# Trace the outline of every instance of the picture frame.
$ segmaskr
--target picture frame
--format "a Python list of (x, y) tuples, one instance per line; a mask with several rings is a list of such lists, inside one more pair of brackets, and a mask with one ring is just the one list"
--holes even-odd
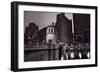
[(75, 68), (88, 67), (92, 67), (97, 66), (97, 6), (91, 6), (77, 5), (59, 4), (43, 3), (27, 2), (23, 2), (13, 1), (15, 2), (11, 2), (11, 70), (14, 71), (26, 71), (43, 70), (58, 69)]

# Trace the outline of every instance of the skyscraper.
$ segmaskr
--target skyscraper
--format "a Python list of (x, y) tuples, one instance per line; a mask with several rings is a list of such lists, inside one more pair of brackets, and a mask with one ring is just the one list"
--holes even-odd
[(66, 17), (64, 13), (61, 13), (57, 15), (56, 25), (55, 26), (57, 29), (57, 40), (59, 40), (61, 42), (67, 43), (72, 42), (72, 20), (70, 20)]

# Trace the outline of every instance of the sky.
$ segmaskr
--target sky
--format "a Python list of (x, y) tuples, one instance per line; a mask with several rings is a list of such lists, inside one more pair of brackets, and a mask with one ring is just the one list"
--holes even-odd
[[(53, 21), (55, 23), (56, 22), (56, 18), (57, 14), (60, 14), (60, 12), (44, 12), (30, 11), (24, 11), (24, 29), (27, 28), (25, 27), (29, 25), (29, 23), (33, 22), (40, 27), (39, 28), (39, 29), (43, 29), (42, 28), (52, 24)], [(65, 13), (65, 15), (67, 18), (72, 20), (73, 22), (73, 14), (71, 13)]]

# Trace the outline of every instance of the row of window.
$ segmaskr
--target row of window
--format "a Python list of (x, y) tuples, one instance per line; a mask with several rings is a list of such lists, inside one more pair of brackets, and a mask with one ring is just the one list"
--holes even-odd
[(54, 29), (53, 28), (49, 28), (47, 32), (48, 33), (54, 33)]

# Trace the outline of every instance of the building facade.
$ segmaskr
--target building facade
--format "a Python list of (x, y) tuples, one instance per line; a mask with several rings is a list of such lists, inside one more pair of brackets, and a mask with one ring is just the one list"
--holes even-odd
[(53, 22), (52, 25), (49, 25), (46, 30), (46, 43), (55, 44), (56, 44), (57, 41), (56, 30)]
[(59, 13), (61, 14), (58, 14), (56, 19), (56, 23), (55, 27), (57, 28), (57, 40), (61, 41), (59, 42), (67, 43), (72, 42), (72, 20), (70, 20), (66, 17), (64, 13)]

